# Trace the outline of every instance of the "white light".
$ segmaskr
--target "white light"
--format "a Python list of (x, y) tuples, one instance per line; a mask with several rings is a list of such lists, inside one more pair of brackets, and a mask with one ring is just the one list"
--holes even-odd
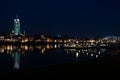
[(79, 42), (80, 41), (76, 41), (77, 45)]
[(46, 49), (44, 47), (41, 51), (41, 53), (44, 53)]
[(87, 55), (89, 54), (87, 53), (86, 53)]
[(76, 53), (76, 57), (78, 58), (79, 54), (80, 53)]
[(100, 51), (97, 53), (100, 54)]
[(54, 47), (57, 48), (57, 45), (55, 43)]
[(76, 47), (75, 43), (73, 46), (74, 47)]
[(93, 56), (93, 54), (90, 55)]
[(57, 42), (57, 40), (54, 41)]
[(96, 55), (96, 58), (98, 58), (98, 55)]

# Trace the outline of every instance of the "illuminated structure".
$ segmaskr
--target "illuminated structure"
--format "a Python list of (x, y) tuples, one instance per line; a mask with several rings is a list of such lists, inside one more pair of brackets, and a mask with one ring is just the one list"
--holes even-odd
[(14, 28), (13, 33), (16, 35), (20, 34), (20, 21), (17, 15), (16, 18), (14, 20)]

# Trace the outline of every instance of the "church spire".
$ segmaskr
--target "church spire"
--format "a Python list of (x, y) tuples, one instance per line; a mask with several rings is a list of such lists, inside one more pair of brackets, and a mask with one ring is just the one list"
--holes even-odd
[(16, 13), (16, 19), (18, 19), (18, 15)]
[(16, 14), (16, 18), (14, 20), (14, 34), (16, 35), (20, 34), (20, 20)]

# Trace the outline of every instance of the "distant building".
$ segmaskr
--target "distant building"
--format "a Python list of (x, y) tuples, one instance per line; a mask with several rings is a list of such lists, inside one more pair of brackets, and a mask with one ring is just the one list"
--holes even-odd
[(16, 35), (20, 34), (20, 20), (17, 15), (16, 18), (14, 20), (14, 28), (13, 33)]
[(115, 43), (120, 41), (120, 37), (114, 36), (109, 36), (105, 37), (102, 39), (103, 41)]

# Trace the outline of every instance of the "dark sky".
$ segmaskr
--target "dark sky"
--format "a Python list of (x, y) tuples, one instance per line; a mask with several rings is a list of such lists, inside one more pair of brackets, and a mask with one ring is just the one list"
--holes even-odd
[(13, 26), (13, 20), (15, 17), (17, 13), (21, 21), (21, 31), (23, 32), (24, 28), (27, 34), (37, 34), (41, 33), (54, 35), (52, 34), (65, 34), (79, 36), (94, 36), (99, 35), (103, 36), (108, 35), (119, 35), (120, 37), (120, 2), (113, 0), (0, 0), (0, 32), (7, 32), (12, 30)]

